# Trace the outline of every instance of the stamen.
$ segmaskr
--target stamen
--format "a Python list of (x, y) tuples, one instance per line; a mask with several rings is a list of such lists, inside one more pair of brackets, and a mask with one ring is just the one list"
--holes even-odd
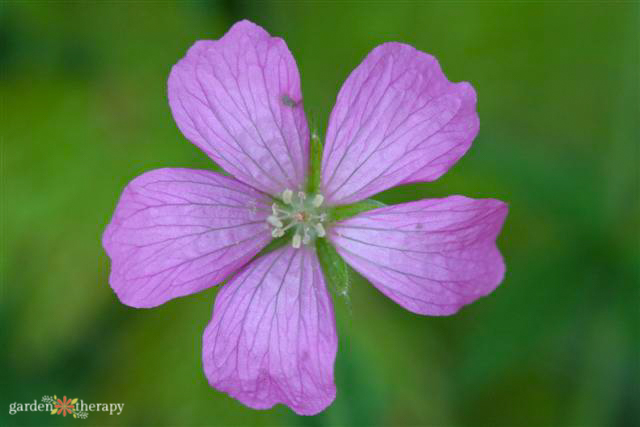
[(281, 237), (285, 234), (284, 230), (280, 228), (274, 228), (272, 231), (272, 237), (276, 238)]
[(267, 221), (273, 226), (279, 228), (283, 227), (283, 224), (278, 217), (272, 215), (267, 217)]
[(290, 223), (282, 229), (283, 231), (284, 232), (296, 225), (296, 223), (294, 222), (292, 222)]
[(304, 201), (306, 198), (306, 194), (304, 192), (300, 191), (298, 193), (298, 198), (300, 201)]
[(291, 213), (285, 210), (283, 210), (274, 203), (272, 206), (272, 213), (273, 211), (275, 217), (282, 220), (283, 219), (287, 219), (291, 217)]
[(282, 196), (284, 203), (289, 205), (292, 203), (293, 191), (289, 189), (287, 189), (283, 191)]
[(314, 226), (316, 232), (318, 237), (324, 237), (326, 234), (325, 230), (322, 224), (320, 223), (316, 223)]
[(306, 245), (307, 244), (309, 244), (311, 240), (311, 236), (309, 232), (309, 227), (304, 227), (304, 236), (302, 240), (302, 243)]
[(317, 208), (321, 206), (324, 200), (324, 197), (320, 194), (316, 194), (312, 201), (312, 205)]
[(301, 246), (301, 236), (297, 233), (293, 236), (292, 243), (292, 247), (296, 249), (300, 248)]

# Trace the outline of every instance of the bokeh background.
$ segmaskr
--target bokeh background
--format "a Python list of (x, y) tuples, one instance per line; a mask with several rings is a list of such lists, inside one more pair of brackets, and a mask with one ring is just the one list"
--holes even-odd
[[(456, 1), (418, 2), (227, 2), (75, 2), (3, 1), (0, 7), (0, 80), (2, 163), (2, 353), (2, 425), (305, 426), (390, 425), (477, 426), (639, 426), (639, 187), (639, 7), (637, 2)], [(469, 153), (438, 182), (398, 188), (377, 197), (387, 204), (455, 194), (508, 200), (511, 210), (499, 242), (508, 265), (507, 277), (497, 291), (451, 317), (433, 318), (413, 315), (391, 302), (361, 278), (355, 277), (348, 300), (334, 296), (340, 340), (336, 365), (337, 399), (323, 414), (300, 418), (282, 405), (267, 411), (254, 411), (208, 386), (201, 368), (201, 335), (210, 318), (217, 288), (176, 300), (154, 310), (137, 310), (120, 304), (108, 286), (109, 261), (99, 242), (123, 187), (136, 175), (160, 167), (213, 168), (207, 157), (182, 136), (172, 120), (166, 97), (166, 81), (170, 68), (196, 39), (220, 37), (234, 21), (247, 17), (286, 40), (299, 65), (307, 114), (322, 132), (342, 81), (372, 48), (383, 41), (403, 41), (437, 56), (451, 81), (470, 80), (478, 92), (481, 131)], [(29, 402), (51, 394), (82, 398), (86, 402), (120, 402), (126, 404), (121, 416), (93, 413), (84, 421), (43, 413), (7, 414), (10, 402)]]

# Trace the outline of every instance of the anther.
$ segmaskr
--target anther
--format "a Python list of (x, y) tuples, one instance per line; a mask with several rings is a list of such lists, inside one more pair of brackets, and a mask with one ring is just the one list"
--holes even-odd
[(311, 236), (309, 232), (309, 227), (305, 227), (304, 230), (304, 235), (302, 241), (303, 244), (309, 244), (311, 240)]
[(296, 249), (297, 249), (301, 247), (301, 236), (297, 233), (293, 236), (292, 243), (292, 247)]
[(283, 224), (279, 218), (275, 216), (272, 215), (267, 217), (267, 221), (273, 226), (279, 228), (283, 227)]
[(314, 226), (316, 232), (318, 237), (324, 237), (326, 234), (325, 230), (322, 224), (320, 223), (316, 223)]
[(272, 231), (272, 237), (276, 238), (281, 237), (285, 234), (284, 230), (281, 228), (274, 228)]
[(285, 189), (282, 194), (282, 198), (285, 204), (290, 204), (292, 203), (293, 191), (289, 189)]
[(320, 194), (316, 194), (312, 201), (312, 205), (317, 208), (321, 206), (324, 200), (324, 197)]
[(299, 191), (298, 194), (298, 198), (300, 201), (304, 201), (306, 199), (306, 195), (303, 191)]

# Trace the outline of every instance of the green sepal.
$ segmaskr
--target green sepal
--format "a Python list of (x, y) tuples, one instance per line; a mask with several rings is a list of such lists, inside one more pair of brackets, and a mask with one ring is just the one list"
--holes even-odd
[(316, 242), (317, 255), (324, 273), (325, 279), (330, 290), (339, 296), (344, 297), (348, 300), (348, 294), (350, 287), (350, 278), (349, 267), (331, 244), (324, 238), (318, 238)]
[(348, 218), (356, 215), (363, 212), (387, 206), (383, 203), (372, 199), (366, 199), (366, 200), (352, 204), (348, 205), (337, 206), (331, 209), (329, 213), (330, 220), (336, 221)]

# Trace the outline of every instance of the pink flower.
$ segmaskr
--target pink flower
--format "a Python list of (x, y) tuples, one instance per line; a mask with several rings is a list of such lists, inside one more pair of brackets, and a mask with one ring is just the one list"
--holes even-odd
[[(331, 219), (335, 206), (355, 203), (397, 185), (434, 180), (443, 175), (469, 148), (479, 129), (475, 91), (469, 83), (449, 83), (435, 58), (402, 43), (386, 43), (375, 48), (347, 79), (339, 93), (329, 121), (319, 177), (314, 179), (312, 136), (305, 118), (297, 66), (284, 41), (250, 22), (242, 20), (218, 41), (198, 41), (172, 70), (168, 82), (168, 98), (174, 118), (183, 134), (230, 174), (231, 178), (206, 170), (158, 169), (137, 177), (125, 188), (102, 242), (112, 261), (110, 284), (123, 303), (135, 307), (153, 307), (229, 280), (216, 297), (213, 317), (203, 336), (203, 365), (209, 384), (255, 409), (265, 409), (282, 402), (301, 415), (317, 414), (335, 399), (333, 367), (338, 346), (332, 305), (315, 245), (326, 240), (353, 267), (388, 297), (412, 312), (428, 315), (448, 315), (498, 287), (506, 269), (495, 242), (507, 213), (507, 205), (496, 199), (473, 200), (462, 196), (423, 200), (365, 211), (343, 220)], [(253, 259), (272, 239), (286, 240), (287, 244)]]

